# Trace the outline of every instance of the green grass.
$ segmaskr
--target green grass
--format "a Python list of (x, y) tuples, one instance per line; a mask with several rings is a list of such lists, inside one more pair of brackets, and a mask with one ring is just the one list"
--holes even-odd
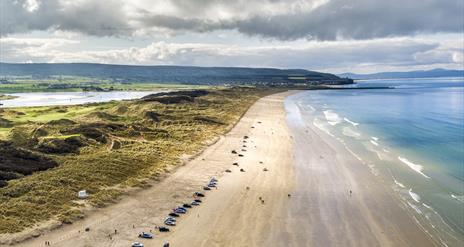
[[(84, 77), (65, 76), (61, 77), (52, 77), (44, 79), (35, 79), (28, 77), (16, 77), (10, 78), (7, 80), (14, 83), (10, 84), (0, 84), (0, 94), (5, 93), (43, 92), (81, 92), (86, 87), (94, 87), (99, 88), (102, 90), (112, 90), (125, 91), (129, 90), (136, 91), (147, 91), (165, 89), (203, 89), (212, 88), (211, 86), (203, 85), (190, 85), (166, 82), (167, 83), (141, 82), (129, 82), (125, 83), (119, 82), (113, 82), (105, 78), (90, 78)], [(67, 85), (67, 88), (56, 88), (57, 85)]]
[[(37, 153), (43, 152), (36, 148), (42, 143), (55, 140), (63, 141), (72, 137), (79, 137), (84, 144), (79, 153), (60, 154), (46, 153), (41, 154), (57, 161), (60, 166), (10, 181), (6, 187), (0, 188), (0, 233), (16, 233), (51, 219), (58, 219), (67, 224), (82, 217), (81, 206), (75, 202), (77, 190), (86, 189), (90, 194), (89, 203), (96, 207), (101, 207), (113, 202), (124, 192), (125, 188), (133, 186), (143, 186), (147, 179), (156, 179), (170, 166), (178, 165), (180, 157), (184, 154), (192, 154), (204, 148), (207, 141), (223, 133), (259, 98), (274, 91), (249, 88), (236, 88), (234, 89), (210, 90), (210, 94), (196, 98), (193, 102), (185, 102), (173, 104), (163, 104), (156, 102), (126, 101), (77, 106), (55, 107), (42, 107), (7, 109), (1, 114), (14, 123), (13, 128), (0, 128), (0, 138), (11, 140), (19, 147)], [(106, 135), (106, 142), (95, 141), (79, 131), (84, 130), (87, 126), (103, 126), (94, 128)], [(147, 118), (146, 112), (156, 112), (159, 117), (158, 121)], [(62, 122), (49, 122), (65, 118), (71, 120), (73, 124)], [(36, 136), (39, 129), (43, 131), (43, 135)], [(121, 126), (111, 129), (104, 126)]]
[(71, 137), (80, 137), (83, 135), (79, 134), (71, 134), (69, 135), (53, 135), (42, 137), (44, 139), (67, 139)]
[[(97, 109), (97, 107), (93, 106), (82, 107), (78, 106), (71, 107), (56, 108), (42, 107), (28, 109), (26, 108), (21, 108), (17, 109), (25, 113), (25, 116), (19, 116), (10, 120), (17, 122), (25, 122), (29, 121), (36, 122), (45, 122), (53, 120), (57, 120), (65, 118), (72, 118), (84, 114), (90, 113)], [(64, 109), (63, 108), (67, 110), (64, 112), (60, 112), (60, 109)]]

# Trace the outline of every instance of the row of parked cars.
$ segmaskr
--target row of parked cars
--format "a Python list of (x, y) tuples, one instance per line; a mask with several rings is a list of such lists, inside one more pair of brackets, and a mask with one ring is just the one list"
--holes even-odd
[[(194, 192), (194, 200), (190, 203), (185, 203), (180, 206), (174, 208), (171, 213), (170, 212), (164, 221), (165, 226), (158, 227), (159, 232), (168, 232), (171, 230), (167, 227), (176, 226), (177, 222), (176, 218), (180, 217), (181, 214), (186, 214), (189, 208), (192, 208), (192, 206), (199, 206), (202, 202), (201, 198), (206, 196), (202, 193), (198, 192)], [(211, 188), (216, 188), (218, 180), (214, 177), (209, 180), (206, 186), (203, 187), (204, 190), (211, 190)], [(139, 238), (147, 239), (151, 239), (155, 236), (152, 233), (143, 232), (138, 235)], [(143, 243), (139, 242), (132, 243), (132, 247), (144, 247)], [(169, 242), (162, 246), (165, 247), (169, 247)]]

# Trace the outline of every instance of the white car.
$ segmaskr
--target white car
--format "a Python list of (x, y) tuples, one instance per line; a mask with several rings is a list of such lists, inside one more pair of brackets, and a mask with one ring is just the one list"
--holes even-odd
[(168, 217), (164, 220), (167, 221), (169, 220), (170, 221), (176, 222), (176, 219), (172, 217)]
[(169, 226), (176, 226), (176, 222), (175, 221), (165, 220), (165, 222), (164, 223)]
[(134, 242), (134, 244), (133, 242), (131, 246), (134, 247), (144, 247), (144, 245), (142, 243), (138, 242)]

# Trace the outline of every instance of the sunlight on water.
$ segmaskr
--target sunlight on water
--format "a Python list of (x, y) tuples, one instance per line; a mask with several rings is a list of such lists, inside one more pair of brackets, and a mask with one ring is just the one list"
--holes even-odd
[(161, 92), (159, 91), (113, 91), (111, 92), (54, 92), (32, 93), (20, 93), (8, 94), (10, 95), (19, 97), (14, 99), (1, 101), (2, 105), (0, 107), (21, 107), (40, 106), (63, 105), (72, 105), (90, 103), (106, 102), (114, 100), (123, 100), (136, 99), (154, 93)]
[(464, 94), (464, 78), (440, 78), (432, 79), (371, 80), (358, 83), (357, 87), (370, 86), (394, 86), (396, 89), (360, 90), (338, 90), (308, 91), (292, 96), (291, 100), (298, 105), (302, 113), (313, 117), (312, 124), (341, 142), (357, 158), (367, 164), (373, 173), (381, 172), (391, 179), (391, 185), (409, 208), (417, 214), (416, 219), (422, 224), (428, 224), (444, 244), (448, 241), (464, 241)]

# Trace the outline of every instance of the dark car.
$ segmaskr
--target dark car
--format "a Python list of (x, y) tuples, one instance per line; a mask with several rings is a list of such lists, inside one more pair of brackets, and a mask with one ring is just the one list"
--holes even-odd
[(157, 229), (161, 232), (168, 232), (171, 230), (169, 228), (165, 227), (160, 227)]
[(169, 213), (169, 216), (174, 217), (179, 217), (179, 214), (175, 213)]
[(195, 191), (194, 196), (200, 197), (204, 197), (205, 195), (201, 193), (197, 192), (196, 193)]

